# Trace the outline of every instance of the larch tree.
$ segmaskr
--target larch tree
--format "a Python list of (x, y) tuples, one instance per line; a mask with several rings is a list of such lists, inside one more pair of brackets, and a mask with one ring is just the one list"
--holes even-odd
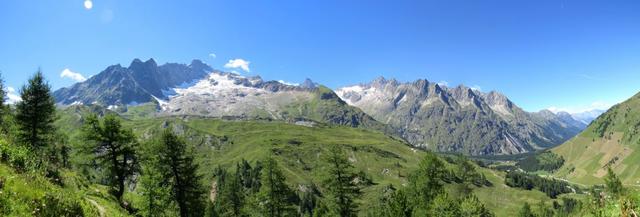
[(327, 166), (324, 182), (325, 187), (327, 190), (328, 196), (331, 200), (334, 209), (340, 217), (346, 217), (357, 216), (358, 208), (357, 200), (361, 194), (361, 189), (354, 181), (356, 174), (353, 170), (353, 166), (349, 161), (344, 152), (339, 146), (331, 146), (328, 155), (325, 159)]
[(205, 207), (204, 198), (205, 191), (201, 183), (202, 178), (198, 173), (198, 164), (195, 163), (193, 153), (188, 150), (185, 142), (180, 138), (168, 126), (165, 130), (162, 136), (161, 146), (159, 156), (159, 163), (164, 181), (170, 189), (172, 198), (178, 205), (180, 217), (202, 216)]
[(107, 114), (101, 122), (96, 115), (91, 115), (86, 118), (83, 130), (83, 136), (88, 145), (84, 146), (85, 151), (93, 155), (95, 160), (109, 172), (108, 177), (113, 188), (112, 193), (120, 202), (124, 193), (126, 183), (139, 169), (136, 151), (137, 141), (132, 131), (123, 127), (119, 118), (113, 114)]
[(264, 166), (262, 174), (262, 185), (260, 190), (260, 194), (264, 208), (264, 215), (269, 217), (290, 216), (294, 213), (293, 205), (290, 200), (294, 192), (287, 186), (285, 177), (276, 160), (270, 157), (264, 161)]

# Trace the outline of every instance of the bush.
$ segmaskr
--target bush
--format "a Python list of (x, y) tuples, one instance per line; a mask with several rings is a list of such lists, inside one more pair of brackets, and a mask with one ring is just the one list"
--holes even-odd
[(82, 205), (79, 199), (77, 199), (71, 195), (65, 195), (53, 193), (48, 193), (40, 200), (35, 202), (34, 212), (34, 216), (53, 217), (80, 217), (85, 216)]
[(0, 140), (0, 160), (8, 164), (12, 167), (18, 171), (23, 172), (30, 168), (33, 164), (28, 148), (21, 146), (16, 146), (8, 144), (4, 141)]

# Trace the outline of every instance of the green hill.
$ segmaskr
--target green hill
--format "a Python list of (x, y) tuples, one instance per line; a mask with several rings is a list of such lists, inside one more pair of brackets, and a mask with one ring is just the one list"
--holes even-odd
[[(402, 186), (407, 183), (407, 175), (416, 169), (425, 152), (413, 148), (401, 140), (377, 131), (336, 125), (316, 124), (312, 126), (292, 124), (280, 121), (265, 121), (225, 120), (190, 116), (143, 118), (128, 116), (126, 112), (123, 117), (133, 117), (125, 120), (124, 124), (132, 128), (141, 141), (152, 140), (164, 127), (171, 126), (185, 137), (188, 143), (198, 151), (197, 161), (201, 164), (201, 172), (209, 182), (213, 181), (214, 168), (221, 166), (225, 168), (234, 168), (237, 163), (244, 159), (252, 162), (263, 159), (271, 154), (283, 168), (291, 187), (321, 182), (321, 168), (326, 165), (321, 159), (322, 155), (326, 154), (330, 145), (340, 145), (345, 149), (350, 160), (358, 170), (367, 173), (375, 183), (365, 188), (361, 202), (363, 212), (377, 205), (376, 201), (387, 185)], [(504, 185), (504, 172), (479, 167), (475, 168), (492, 183), (492, 187), (474, 187), (474, 192), (482, 202), (499, 216), (510, 216), (518, 211), (525, 202), (536, 204), (543, 200), (548, 206), (554, 201), (541, 192), (516, 189)], [(58, 125), (71, 136), (70, 141), (80, 141), (77, 127), (81, 125), (82, 117), (90, 112), (101, 113), (111, 112), (99, 107), (74, 106), (61, 111)], [(446, 186), (452, 192), (456, 187), (456, 183), (451, 183)], [(128, 197), (136, 197), (135, 191)], [(454, 167), (449, 162), (446, 167)], [(137, 111), (140, 109), (134, 108), (129, 111)]]
[[(75, 173), (67, 169), (62, 170), (60, 183), (55, 183), (43, 176), (40, 172), (27, 169), (24, 171), (18, 171), (9, 165), (21, 164), (17, 158), (15, 153), (12, 153), (12, 159), (2, 159), (0, 166), (0, 216), (16, 217), (31, 216), (60, 216), (63, 209), (65, 214), (75, 213), (74, 216), (78, 215), (89, 216), (128, 216), (127, 212), (121, 208), (117, 200), (110, 195), (106, 187), (90, 183), (85, 179), (79, 176)], [(0, 138), (0, 155), (4, 156), (8, 156), (12, 149), (6, 140)]]
[(630, 185), (636, 185), (640, 184), (640, 133), (640, 94), (637, 94), (626, 101), (615, 106), (595, 120), (587, 129), (577, 136), (564, 144), (551, 150), (565, 158), (565, 165), (554, 175), (576, 182), (586, 184), (600, 184), (603, 182), (602, 177), (606, 174), (606, 170), (609, 166), (618, 174), (625, 184)]

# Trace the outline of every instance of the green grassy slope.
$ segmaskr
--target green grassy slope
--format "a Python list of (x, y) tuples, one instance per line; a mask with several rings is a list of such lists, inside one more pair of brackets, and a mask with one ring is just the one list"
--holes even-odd
[[(244, 159), (254, 162), (272, 154), (283, 168), (291, 186), (296, 187), (300, 184), (319, 183), (322, 176), (323, 165), (322, 155), (326, 154), (329, 145), (339, 145), (343, 147), (356, 169), (367, 172), (376, 184), (364, 189), (365, 194), (361, 202), (364, 210), (376, 204), (376, 198), (386, 185), (401, 186), (406, 183), (406, 176), (415, 169), (425, 153), (421, 151), (413, 149), (403, 141), (376, 131), (359, 128), (321, 124), (313, 127), (302, 126), (276, 121), (235, 121), (186, 116), (188, 117), (158, 117), (150, 119), (138, 118), (125, 120), (124, 124), (132, 128), (141, 140), (152, 140), (165, 127), (171, 125), (184, 136), (189, 144), (197, 150), (201, 171), (210, 182), (215, 167), (221, 166), (233, 169), (238, 162)], [(534, 204), (540, 201), (553, 201), (543, 193), (510, 188), (504, 185), (504, 173), (484, 168), (477, 168), (493, 183), (492, 187), (475, 188), (474, 192), (485, 204), (499, 216), (510, 216), (517, 212), (525, 201)], [(84, 114), (97, 110), (86, 107), (78, 107), (61, 112), (61, 120), (58, 125), (79, 126)], [(71, 141), (77, 141), (77, 130), (70, 129)]]
[(597, 119), (585, 130), (577, 136), (564, 144), (552, 149), (553, 152), (563, 156), (566, 161), (564, 165), (555, 175), (576, 182), (584, 184), (599, 184), (603, 182), (602, 178), (606, 173), (606, 167), (610, 165), (623, 181), (626, 185), (636, 185), (640, 184), (640, 150), (638, 147), (640, 143), (640, 95), (639, 93), (626, 101), (613, 107), (608, 111)]
[(25, 172), (17, 172), (11, 167), (5, 163), (0, 163), (0, 216), (15, 217), (46, 215), (39, 212), (48, 207), (64, 207), (61, 209), (69, 209), (76, 206), (85, 216), (128, 216), (127, 212), (120, 207), (116, 199), (108, 194), (106, 187), (98, 185), (93, 185), (76, 176), (74, 173), (64, 169), (62, 173), (63, 181), (63, 186), (54, 184), (48, 179), (36, 172), (29, 171)]

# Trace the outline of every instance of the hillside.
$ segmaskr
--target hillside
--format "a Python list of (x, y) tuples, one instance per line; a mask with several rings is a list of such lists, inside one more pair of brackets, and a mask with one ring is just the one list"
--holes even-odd
[[(17, 171), (13, 167), (17, 162), (15, 153), (11, 154), (13, 146), (0, 137), (0, 156), (4, 156), (0, 163), (0, 216), (14, 217), (33, 216), (55, 216), (61, 213), (73, 213), (80, 216), (128, 216), (128, 212), (121, 208), (117, 200), (108, 193), (107, 187), (100, 185), (90, 183), (81, 176), (68, 169), (62, 171), (60, 183), (55, 183), (43, 176), (40, 171)], [(3, 159), (6, 156), (12, 156), (12, 160)]]
[[(375, 131), (341, 126), (318, 124), (312, 127), (304, 125), (291, 124), (279, 121), (260, 121), (226, 120), (202, 117), (182, 116), (178, 117), (143, 118), (132, 120), (127, 120), (123, 123), (132, 128), (141, 140), (150, 140), (169, 124), (178, 132), (187, 138), (187, 142), (198, 151), (197, 161), (202, 165), (201, 171), (208, 180), (212, 180), (214, 169), (218, 167), (232, 168), (243, 159), (253, 162), (260, 160), (269, 155), (273, 155), (283, 167), (290, 186), (301, 186), (320, 182), (322, 168), (326, 165), (320, 158), (326, 153), (329, 145), (339, 145), (346, 149), (350, 160), (358, 171), (363, 171), (370, 175), (375, 184), (364, 188), (365, 194), (361, 202), (365, 210), (376, 205), (375, 201), (387, 185), (402, 186), (406, 184), (406, 176), (418, 167), (418, 163), (425, 153), (410, 147), (405, 142)], [(507, 216), (518, 211), (524, 202), (535, 203), (542, 201), (550, 205), (553, 200), (549, 198), (542, 192), (522, 190), (504, 186), (504, 173), (480, 167), (475, 167), (493, 184), (489, 187), (475, 187), (474, 191), (480, 199), (499, 216)], [(111, 112), (101, 107), (73, 106), (61, 112), (60, 126), (78, 126), (82, 120), (82, 116), (90, 112)], [(62, 128), (71, 135), (71, 141), (77, 141), (77, 131), (70, 128)], [(447, 188), (452, 190), (456, 188), (454, 184), (449, 184)], [(448, 167), (454, 166), (448, 163)]]
[(584, 128), (584, 124), (568, 116), (560, 116), (548, 111), (530, 113), (523, 110), (505, 96), (497, 92), (486, 93), (463, 86), (451, 88), (421, 79), (411, 82), (404, 83), (380, 77), (372, 82), (338, 89), (336, 93), (349, 104), (359, 108), (379, 121), (389, 125), (395, 129), (408, 141), (415, 146), (443, 152), (459, 152), (472, 155), (492, 155), (524, 153), (556, 146), (571, 138)]
[(640, 145), (640, 93), (625, 101), (613, 107), (592, 122), (587, 129), (574, 138), (564, 144), (551, 150), (565, 158), (565, 164), (555, 175), (580, 183), (589, 184), (602, 183), (602, 178), (606, 173), (606, 168), (610, 166), (615, 172), (619, 174), (624, 183), (630, 185), (640, 185), (640, 148), (637, 146)]

